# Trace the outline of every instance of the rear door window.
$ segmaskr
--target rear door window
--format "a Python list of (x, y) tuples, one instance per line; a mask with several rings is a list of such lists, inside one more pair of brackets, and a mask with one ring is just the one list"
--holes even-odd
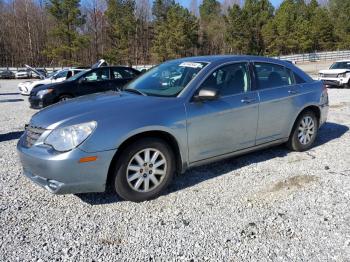
[(127, 68), (113, 68), (111, 69), (112, 73), (112, 77), (115, 79), (127, 79), (134, 78), (136, 77), (136, 73), (132, 70)]
[(254, 69), (255, 71), (257, 84), (259, 89), (266, 89), (278, 87), (294, 85), (294, 79), (291, 70), (283, 66), (267, 63), (254, 63)]
[(118, 68), (112, 68), (111, 70), (112, 78), (115, 79), (122, 79), (124, 78), (122, 74), (120, 69)]

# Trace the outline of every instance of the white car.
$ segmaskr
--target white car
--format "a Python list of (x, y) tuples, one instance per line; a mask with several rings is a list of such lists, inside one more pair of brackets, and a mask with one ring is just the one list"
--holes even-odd
[(327, 86), (331, 87), (336, 86), (334, 87), (339, 87), (350, 88), (350, 60), (345, 60), (341, 61), (338, 61), (333, 64), (332, 65), (329, 70), (321, 70), (319, 73), (319, 80), (322, 80)]
[(59, 71), (58, 71), (50, 77), (39, 80), (33, 81), (29, 81), (23, 82), (18, 84), (18, 88), (21, 94), (24, 95), (29, 95), (33, 88), (43, 85), (62, 82), (74, 75), (82, 71), (86, 71), (83, 69), (64, 69)]
[(18, 70), (15, 74), (15, 78), (18, 79), (24, 79), (31, 78), (31, 71), (27, 69), (22, 69)]

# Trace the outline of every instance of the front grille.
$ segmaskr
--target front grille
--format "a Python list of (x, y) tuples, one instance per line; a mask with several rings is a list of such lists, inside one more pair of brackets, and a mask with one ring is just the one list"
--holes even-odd
[(338, 74), (323, 74), (324, 77), (331, 78), (337, 78), (338, 76)]
[(25, 131), (25, 143), (27, 147), (30, 147), (34, 145), (42, 134), (44, 133), (45, 129), (39, 127), (35, 127), (30, 125), (27, 125)]

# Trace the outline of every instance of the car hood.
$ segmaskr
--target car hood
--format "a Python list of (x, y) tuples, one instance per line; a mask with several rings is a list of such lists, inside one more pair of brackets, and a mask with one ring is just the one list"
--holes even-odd
[(51, 83), (51, 80), (48, 78), (45, 79), (32, 81), (25, 81), (18, 84), (21, 85), (28, 86), (34, 84), (36, 85), (37, 84), (47, 84)]
[(25, 65), (25, 67), (26, 67), (34, 72), (39, 76), (40, 76), (41, 79), (45, 79), (45, 75), (38, 71), (34, 68), (30, 67), (29, 65)]
[(320, 70), (320, 73), (325, 74), (341, 74), (343, 73), (350, 72), (350, 70), (348, 69), (329, 69), (327, 70)]
[(33, 116), (31, 120), (31, 125), (47, 129), (53, 129), (59, 126), (75, 124), (101, 119), (103, 117), (110, 117), (116, 114), (122, 115), (127, 114), (131, 115), (134, 114), (141, 114), (145, 113), (145, 109), (149, 108), (151, 110), (163, 103), (165, 105), (167, 104), (169, 99), (177, 99), (175, 98), (165, 98), (145, 96), (123, 92), (110, 91), (103, 93), (98, 93), (80, 97), (50, 106), (40, 111)]
[(39, 80), (42, 81), (42, 85), (34, 87), (31, 93), (31, 95), (35, 95), (38, 91), (43, 90), (50, 88), (54, 88), (53, 89), (57, 86), (69, 85), (69, 82), (65, 81), (64, 82), (52, 83), (50, 79), (47, 79), (43, 80)]

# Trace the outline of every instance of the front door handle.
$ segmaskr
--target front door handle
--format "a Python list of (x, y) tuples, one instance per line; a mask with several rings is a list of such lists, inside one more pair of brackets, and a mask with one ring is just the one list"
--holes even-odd
[(255, 102), (256, 100), (252, 98), (244, 98), (240, 101), (243, 103), (248, 104)]
[(291, 95), (294, 95), (300, 93), (296, 90), (290, 90), (287, 92)]

